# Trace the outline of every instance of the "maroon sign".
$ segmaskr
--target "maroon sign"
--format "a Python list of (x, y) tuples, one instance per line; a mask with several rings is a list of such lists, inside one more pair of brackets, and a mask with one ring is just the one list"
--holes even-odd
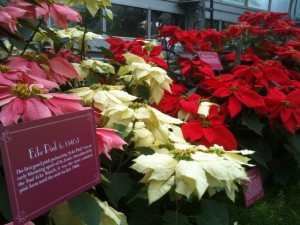
[(243, 182), (247, 187), (247, 189), (242, 192), (244, 192), (245, 202), (247, 207), (248, 207), (258, 200), (264, 196), (264, 192), (262, 182), (260, 171), (258, 168), (252, 168), (254, 169), (250, 169), (247, 173), (250, 180), (249, 181), (245, 181)]
[(215, 70), (223, 70), (223, 68), (218, 55), (216, 52), (200, 51), (198, 53), (199, 58), (203, 61), (211, 65), (213, 67), (210, 69)]
[(9, 192), (12, 210), (14, 225), (21, 225), (39, 216), (59, 204), (73, 197), (99, 183), (100, 181), (100, 168), (99, 159), (97, 151), (96, 130), (92, 108), (91, 109), (28, 122), (0, 128), (0, 142), (3, 161)]

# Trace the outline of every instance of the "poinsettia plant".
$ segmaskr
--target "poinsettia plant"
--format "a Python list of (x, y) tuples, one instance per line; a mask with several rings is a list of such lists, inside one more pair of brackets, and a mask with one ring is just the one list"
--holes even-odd
[[(266, 178), (285, 185), (290, 177), (284, 175), (296, 168), (300, 162), (299, 135), (300, 113), (299, 52), (300, 46), (299, 29), (284, 13), (262, 12), (252, 14), (247, 12), (238, 19), (240, 23), (220, 32), (213, 29), (201, 30), (183, 30), (175, 26), (166, 26), (159, 31), (159, 39), (149, 42), (142, 38), (126, 41), (119, 37), (108, 37), (104, 40), (110, 45), (108, 50), (99, 45), (101, 60), (88, 57), (89, 42), (103, 37), (89, 31), (83, 23), (79, 13), (61, 2), (22, 0), (3, 2), (0, 12), (1, 35), (0, 88), (0, 123), (5, 126), (81, 110), (90, 107), (94, 108), (97, 130), (98, 150), (101, 163), (102, 183), (90, 190), (58, 206), (33, 222), (37, 224), (61, 225), (68, 224), (96, 225), (101, 224), (189, 224), (206, 225), (210, 217), (219, 217), (223, 224), (229, 223), (226, 205), (216, 200), (221, 196), (226, 196), (233, 201), (241, 196), (235, 194), (243, 189), (242, 181), (248, 179), (246, 169), (258, 164)], [(106, 18), (112, 18), (109, 0), (95, 1), (65, 1), (68, 5), (84, 4), (93, 17), (100, 8), (107, 12)], [(1, 167), (1, 191), (0, 212), (8, 223), (11, 219), (4, 172)], [(199, 58), (198, 51), (213, 51), (219, 54), (224, 70), (220, 71), (213, 70), (210, 64)], [(51, 16), (57, 27), (49, 28), (46, 23)], [(68, 28), (68, 21), (79, 22), (78, 26)], [(175, 45), (182, 48), (181, 55), (173, 51)]]

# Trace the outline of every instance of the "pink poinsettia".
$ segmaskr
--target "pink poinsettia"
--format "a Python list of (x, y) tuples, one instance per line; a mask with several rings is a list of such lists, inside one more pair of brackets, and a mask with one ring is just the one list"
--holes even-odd
[[(76, 11), (67, 6), (64, 5), (58, 2), (56, 2), (50, 5), (48, 5), (44, 2), (39, 2), (39, 3), (43, 8), (47, 10), (50, 15), (53, 19), (55, 23), (65, 29), (68, 28), (68, 21), (79, 22), (83, 19), (82, 18), (80, 14)], [(45, 16), (45, 20), (47, 21), (48, 20), (48, 16), (47, 14), (43, 16)]]
[(115, 130), (106, 128), (98, 128), (96, 129), (98, 144), (98, 152), (99, 154), (104, 153), (110, 160), (111, 158), (109, 154), (109, 151), (113, 148), (119, 149), (123, 150), (123, 145), (127, 144), (122, 138), (117, 135)]
[(4, 28), (4, 27), (8, 27), (9, 28), (11, 32), (17, 32), (17, 28), (18, 20), (16, 19), (23, 17), (26, 13), (26, 11), (22, 9), (16, 7), (10, 6), (6, 6), (8, 7), (1, 7), (0, 10), (0, 26)]
[[(25, 225), (36, 225), (32, 222), (30, 221), (24, 224)], [(12, 222), (8, 223), (3, 225), (14, 225), (14, 223)]]
[(81, 16), (78, 12), (71, 8), (58, 2), (53, 1), (53, 4), (48, 1), (48, 5), (46, 2), (42, 1), (37, 1), (38, 5), (40, 6), (36, 6), (27, 2), (20, 0), (13, 0), (10, 2), (10, 6), (18, 7), (19, 8), (27, 11), (26, 15), (24, 15), (24, 18), (39, 19), (37, 18), (43, 17), (45, 21), (48, 21), (50, 15), (54, 21), (54, 23), (60, 26), (65, 29), (68, 28), (68, 21), (79, 22), (83, 19), (82, 18)]
[(0, 119), (1, 123), (5, 126), (15, 124), (20, 121), (29, 121), (49, 117), (55, 115), (59, 115), (65, 113), (83, 110), (84, 108), (79, 102), (80, 98), (76, 96), (73, 96), (65, 94), (53, 93), (49, 93), (48, 90), (43, 88), (43, 85), (37, 84), (33, 84), (29, 85), (25, 83), (15, 83), (5, 78), (0, 76), (0, 106), (2, 106), (0, 113)]
[(6, 65), (17, 70), (24, 68), (24, 64), (28, 69), (28, 74), (55, 82), (59, 84), (65, 84), (68, 80), (69, 77), (71, 79), (79, 77), (78, 73), (70, 63), (66, 60), (58, 56), (50, 59), (45, 55), (39, 55), (32, 53), (28, 53), (23, 56), (16, 56), (11, 58)]
[[(41, 68), (39, 68), (37, 64), (31, 64), (31, 68), (29, 68), (25, 65), (27, 64), (11, 65), (15, 67), (15, 68), (5, 65), (1, 65), (0, 63), (0, 75), (11, 81), (32, 84), (40, 84), (44, 85), (44, 88), (50, 90), (54, 88), (59, 88), (58, 84), (55, 82), (49, 81), (46, 77), (46, 75)], [(39, 75), (39, 70), (42, 75)]]

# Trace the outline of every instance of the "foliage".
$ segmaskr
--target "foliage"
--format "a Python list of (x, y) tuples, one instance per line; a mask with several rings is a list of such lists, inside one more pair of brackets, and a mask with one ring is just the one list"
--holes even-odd
[(287, 225), (293, 225), (299, 224), (300, 215), (299, 200), (298, 195), (300, 186), (299, 185), (299, 176), (296, 181), (291, 182), (284, 190), (281, 186), (275, 186), (269, 187), (265, 190), (266, 194), (265, 198), (264, 198), (249, 208), (240, 207), (242, 206), (239, 203), (234, 205), (233, 204), (229, 204), (230, 217), (231, 223), (238, 221), (238, 224), (249, 225), (255, 224), (264, 225), (278, 224)]
[[(287, 185), (294, 179), (293, 174), (299, 167), (300, 83), (299, 68), (299, 30), (283, 13), (263, 12), (252, 14), (247, 12), (239, 18), (240, 25), (233, 25), (221, 32), (211, 29), (201, 31), (183, 30), (172, 25), (160, 29), (160, 46), (155, 39), (151, 43), (142, 38), (126, 41), (118, 37), (108, 37), (109, 49), (99, 46), (103, 56), (102, 60), (85, 57), (89, 42), (103, 37), (90, 31), (85, 27), (68, 28), (68, 21), (82, 22), (81, 14), (61, 3), (28, 0), (24, 1), (16, 0), (2, 5), (0, 15), (10, 20), (0, 20), (0, 24), (4, 26), (0, 42), (1, 56), (0, 73), (0, 122), (5, 126), (93, 107), (95, 114), (103, 183), (58, 206), (34, 221), (37, 224), (59, 225), (68, 223), (94, 225), (114, 224), (123, 225), (157, 224), (198, 225), (229, 224), (232, 207), (225, 197), (234, 202), (243, 180), (247, 179), (246, 169), (256, 164), (260, 167), (265, 179), (276, 185)], [(112, 18), (109, 1), (81, 1), (68, 1), (69, 5), (84, 4), (93, 17), (100, 8), (105, 10), (108, 17)], [(197, 51), (215, 51), (219, 54), (224, 70), (218, 72), (198, 56)], [(1, 188), (0, 210), (7, 222), (11, 220), (10, 212), (3, 203), (7, 194), (5, 188)], [(59, 27), (49, 29), (46, 25), (50, 15)], [(6, 185), (1, 165), (0, 177), (1, 187)], [(258, 211), (270, 206), (261, 203), (256, 206)], [(182, 49), (182, 55), (175, 52), (175, 46)], [(283, 200), (273, 207), (282, 208)]]

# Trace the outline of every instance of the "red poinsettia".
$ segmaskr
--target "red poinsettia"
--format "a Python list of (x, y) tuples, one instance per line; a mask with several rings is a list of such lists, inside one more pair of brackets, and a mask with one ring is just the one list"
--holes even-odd
[[(262, 61), (257, 55), (253, 53), (253, 49), (251, 48), (248, 49), (244, 52), (241, 54), (241, 56), (240, 60), (246, 62), (248, 62), (257, 63)], [(236, 56), (236, 52), (231, 52), (233, 53), (230, 53), (225, 56), (225, 60), (230, 61), (234, 61)]]
[(290, 41), (281, 46), (276, 46), (274, 52), (278, 55), (283, 58), (291, 58), (295, 60), (295, 61), (300, 59), (300, 42), (298, 41)]
[(180, 104), (182, 109), (187, 112), (190, 113), (194, 114), (198, 114), (198, 110), (199, 106), (202, 101), (207, 101), (209, 100), (197, 94), (193, 94), (195, 93), (191, 94), (187, 97), (180, 100)]
[(181, 71), (183, 75), (188, 77), (195, 78), (203, 78), (207, 77), (212, 78), (215, 76), (213, 70), (211, 69), (211, 65), (195, 57), (192, 59), (190, 59), (186, 57), (181, 57), (176, 61), (180, 64), (181, 68)]
[(283, 124), (288, 131), (294, 134), (296, 130), (300, 125), (300, 89), (297, 89), (287, 94), (284, 93), (277, 88), (274, 88), (269, 90), (268, 94), (265, 98), (266, 106), (268, 107), (270, 114), (269, 120), (270, 120), (271, 125), (275, 126), (276, 122), (276, 119), (280, 119)]
[(260, 62), (250, 66), (246, 65), (240, 65), (233, 69), (232, 72), (236, 77), (237, 78), (246, 80), (245, 81), (245, 82), (253, 84), (253, 86), (257, 87), (261, 87), (271, 88), (277, 85), (284, 86), (294, 85), (292, 81), (289, 77), (289, 72), (283, 66), (280, 61), (274, 60), (267, 60), (265, 61), (260, 61)]
[(265, 106), (264, 99), (259, 94), (252, 90), (247, 87), (249, 86), (239, 79), (234, 79), (230, 80), (230, 77), (234, 78), (234, 76), (227, 75), (223, 77), (228, 81), (222, 80), (222, 76), (217, 80), (208, 80), (204, 82), (204, 84), (215, 90), (212, 92), (212, 96), (222, 98), (226, 98), (227, 100), (225, 103), (232, 118), (236, 116), (242, 109), (242, 104), (250, 108), (256, 108)]
[(224, 149), (229, 150), (235, 150), (237, 147), (237, 143), (233, 135), (225, 126), (224, 122), (225, 116), (219, 114), (219, 108), (214, 105), (210, 107), (209, 115), (206, 117), (199, 116), (201, 117), (197, 120), (192, 120), (187, 122), (182, 125), (182, 131), (185, 138), (192, 142), (197, 142), (201, 145), (208, 147), (213, 146), (211, 145), (217, 144), (224, 147)]
[(269, 28), (273, 23), (278, 21), (281, 18), (288, 15), (288, 13), (276, 12), (261, 12), (253, 13), (246, 11), (243, 15), (238, 18), (238, 21), (242, 22), (246, 22), (252, 25), (260, 25), (265, 28)]
[(116, 61), (121, 62), (125, 62), (126, 60), (124, 56), (123, 55), (124, 53), (129, 52), (138, 56), (139, 56), (145, 60), (145, 62), (153, 64), (164, 69), (168, 69), (168, 66), (162, 55), (162, 46), (154, 46), (149, 44), (144, 40), (146, 39), (138, 38), (132, 41), (125, 41), (120, 38), (116, 37), (111, 37), (106, 39), (106, 40), (110, 45), (110, 50), (114, 55)]
[(180, 108), (181, 108), (180, 101), (183, 97), (184, 95), (182, 94), (188, 90), (184, 85), (180, 84), (171, 84), (170, 86), (171, 90), (171, 94), (170, 92), (165, 92), (165, 94), (161, 101), (160, 100), (159, 104), (152, 104), (152, 108), (153, 107), (161, 111), (162, 112), (174, 117), (177, 117), (177, 114)]

